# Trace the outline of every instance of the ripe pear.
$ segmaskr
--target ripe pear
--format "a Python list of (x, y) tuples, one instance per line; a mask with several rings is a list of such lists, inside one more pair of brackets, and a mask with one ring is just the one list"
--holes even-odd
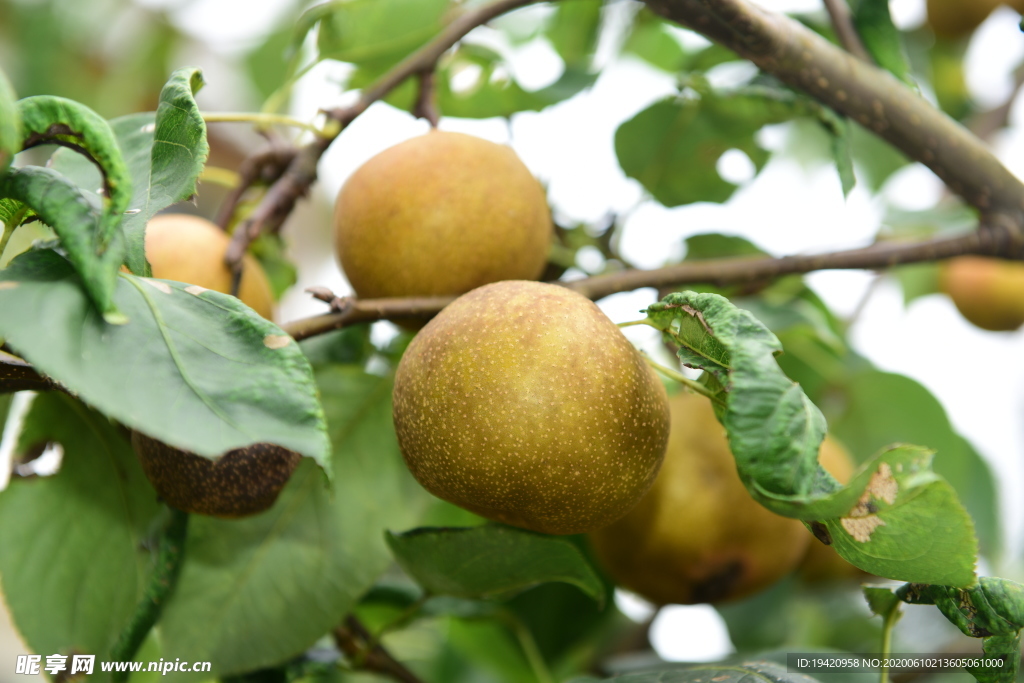
[[(161, 214), (151, 219), (146, 226), (145, 245), (146, 257), (150, 264), (153, 277), (183, 282), (227, 294), (231, 292), (232, 272), (223, 261), (231, 238), (213, 223), (200, 217), (184, 214)], [(269, 282), (259, 262), (249, 254), (243, 258), (243, 273), (239, 290), (240, 300), (265, 318), (271, 319), (273, 315), (273, 297)]]
[[(832, 581), (855, 579), (867, 576), (865, 572), (847, 562), (833, 548), (815, 539), (810, 541), (807, 552), (802, 561), (799, 568), (800, 577), (807, 582)], [(819, 464), (841, 484), (847, 484), (852, 477), (856, 468), (848, 451), (829, 435), (823, 442), (819, 454)]]
[(355, 171), (338, 194), (334, 217), (336, 249), (343, 271), (359, 298), (459, 295), (497, 280), (538, 279), (546, 263), (553, 231), (550, 213), (542, 187), (511, 148), (464, 134), (434, 131), (384, 150)]
[(235, 518), (256, 514), (270, 508), (299, 463), (301, 455), (279, 446), (263, 443), (229, 451), (215, 461), (168, 445), (138, 432), (132, 432), (132, 445), (146, 475), (160, 496), (168, 505), (186, 512), (225, 518)]
[(520, 281), (505, 281), (484, 286), (458, 298), (423, 328), (408, 347), (396, 371), (393, 407), (394, 422), (401, 450), (412, 474), (430, 493), (489, 519), (549, 534), (574, 534), (596, 529), (624, 515), (651, 486), (662, 460), (668, 434), (669, 418), (666, 391), (635, 348), (597, 306), (583, 296), (557, 285)]
[(796, 568), (807, 549), (811, 536), (800, 521), (776, 515), (754, 501), (742, 484), (723, 428), (716, 418), (710, 400), (698, 395), (683, 392), (670, 398), (671, 428), (663, 469), (649, 492), (624, 518), (589, 535), (597, 557), (616, 582), (656, 604), (676, 604), (717, 603), (744, 597), (766, 588)]
[(938, 37), (946, 39), (956, 39), (964, 37), (971, 33), (1001, 4), (1001, 0), (927, 0), (927, 24)]
[(965, 256), (952, 259), (942, 266), (940, 278), (940, 289), (948, 295), (964, 317), (979, 328), (995, 331), (1010, 331), (1018, 329), (1024, 322), (1024, 263), (974, 256)]

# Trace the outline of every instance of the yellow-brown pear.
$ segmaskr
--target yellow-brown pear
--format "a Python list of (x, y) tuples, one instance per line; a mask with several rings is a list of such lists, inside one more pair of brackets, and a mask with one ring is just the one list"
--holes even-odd
[[(223, 261), (231, 238), (213, 223), (201, 217), (184, 214), (161, 214), (151, 219), (146, 226), (145, 244), (146, 258), (150, 264), (153, 277), (187, 283), (227, 294), (231, 292), (232, 272)], [(240, 283), (239, 294), (240, 300), (265, 318), (271, 319), (273, 315), (273, 297), (269, 282), (261, 266), (255, 258), (247, 254), (243, 260), (243, 275)]]
[(715, 417), (710, 401), (699, 394), (681, 393), (670, 398), (671, 424), (669, 442), (662, 470), (650, 491), (624, 518), (589, 535), (598, 558), (616, 582), (656, 604), (718, 603), (743, 597), (764, 589), (798, 567), (812, 537), (801, 522), (774, 514), (753, 500), (741, 482), (723, 428)]
[(964, 318), (980, 328), (995, 331), (1010, 331), (1018, 329), (1024, 322), (1024, 263), (974, 256), (965, 256), (952, 259), (942, 266), (940, 278), (940, 287), (952, 300)]
[(1000, 0), (927, 0), (927, 23), (937, 36), (946, 39), (956, 39), (970, 35), (1000, 4)]
[(270, 508), (299, 463), (302, 455), (276, 445), (261, 443), (230, 451), (213, 460), (168, 445), (138, 432), (132, 432), (132, 445), (146, 475), (162, 499), (171, 506), (186, 512), (226, 518), (236, 518), (256, 514)]
[(430, 493), (489, 519), (545, 533), (558, 534), (580, 533), (601, 527), (624, 515), (650, 487), (661, 463), (668, 434), (668, 408), (665, 390), (621, 331), (589, 299), (560, 286), (526, 281), (507, 281), (484, 286), (458, 298), (421, 330), (406, 350), (396, 372), (393, 409), (395, 427), (402, 453), (412, 474)]
[(336, 252), (344, 272), (359, 298), (459, 295), (484, 284), (504, 280), (537, 279), (545, 266), (552, 237), (550, 212), (542, 187), (511, 148), (465, 134), (434, 131), (384, 150), (355, 171), (339, 192), (334, 215)]

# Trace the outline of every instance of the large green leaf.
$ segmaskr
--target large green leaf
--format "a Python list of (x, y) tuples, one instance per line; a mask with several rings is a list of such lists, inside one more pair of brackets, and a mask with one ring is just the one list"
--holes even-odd
[[(333, 447), (334, 487), (329, 490), (321, 473), (306, 461), (299, 467), (271, 511), (238, 522), (194, 517), (178, 589), (166, 608), (160, 626), (165, 659), (210, 660), (215, 675), (221, 676), (275, 664), (301, 653), (342, 620), (390, 562), (383, 536), (385, 528), (413, 524), (428, 498), (410, 477), (400, 456), (391, 421), (391, 379), (363, 373), (358, 367), (336, 366), (320, 370), (318, 378)], [(189, 674), (171, 674), (174, 680), (195, 679)]]
[(973, 520), (984, 553), (998, 559), (1002, 542), (997, 489), (990, 469), (967, 440), (954, 431), (940, 403), (925, 387), (905, 376), (867, 369), (845, 380), (842, 390), (845, 408), (831, 424), (831, 432), (856, 455), (862, 459), (893, 443), (917, 443), (935, 450), (937, 454), (933, 462), (935, 472), (951, 483)]
[(599, 602), (604, 599), (604, 585), (581, 551), (569, 540), (499, 525), (491, 525), (463, 528), (422, 528), (399, 534), (388, 533), (387, 541), (399, 564), (430, 594), (469, 598), (491, 598), (506, 597), (538, 584), (555, 581), (572, 584)]
[(84, 400), (128, 426), (167, 443), (209, 457), (256, 442), (275, 443), (316, 459), (326, 467), (330, 448), (310, 366), (294, 340), (233, 297), (179, 283), (120, 274), (113, 300), (130, 322), (116, 326), (105, 323), (90, 304), (71, 265), (52, 250), (25, 252), (0, 273), (0, 336), (41, 371), (63, 383)]
[(890, 12), (889, 0), (858, 0), (854, 5), (853, 19), (857, 30), (867, 50), (879, 65), (909, 85), (913, 86), (909, 64), (903, 48), (900, 32), (893, 23)]
[(777, 338), (753, 316), (717, 294), (674, 293), (648, 309), (648, 322), (679, 347), (679, 356), (684, 365), (705, 370), (704, 383), (720, 402), (715, 411), (726, 428), (740, 477), (753, 497), (774, 512), (818, 524), (816, 531), (830, 533), (836, 550), (847, 560), (865, 570), (889, 578), (959, 586), (973, 585), (977, 546), (970, 517), (961, 506), (951, 487), (931, 470), (931, 451), (917, 446), (894, 447), (878, 454), (843, 488), (816, 461), (826, 427), (823, 416), (798, 386), (783, 374), (774, 357), (782, 348)]
[(105, 417), (64, 394), (53, 392), (37, 396), (27, 417), (20, 441), (23, 450), (40, 443), (59, 442), (65, 452), (61, 469), (55, 476), (14, 480), (0, 495), (0, 566), (5, 598), (14, 620), (31, 651), (48, 654), (92, 653), (104, 657), (128, 620), (144, 590), (151, 558), (145, 543), (159, 509), (156, 496), (142, 472), (125, 436)]
[(49, 168), (30, 166), (11, 170), (0, 178), (0, 198), (14, 200), (31, 208), (42, 221), (56, 232), (72, 263), (78, 272), (89, 295), (109, 323), (124, 323), (124, 316), (118, 312), (112, 300), (117, 274), (123, 258), (123, 239), (119, 231), (105, 246), (101, 244), (99, 238), (100, 216), (81, 189), (72, 184), (59, 173)]
[(107, 121), (86, 106), (74, 101), (54, 96), (42, 95), (19, 100), (18, 107), (25, 137), (24, 148), (45, 144), (60, 144), (88, 157), (102, 173), (102, 185), (96, 184), (96, 188), (102, 187), (103, 216), (100, 220), (97, 241), (100, 248), (104, 248), (114, 239), (132, 195), (132, 181), (116, 139)]
[[(127, 251), (125, 262), (134, 274), (149, 275), (144, 250), (145, 225), (151, 217), (161, 210), (194, 194), (197, 180), (209, 154), (205, 125), (193, 96), (203, 85), (201, 70), (194, 68), (183, 68), (175, 71), (162, 90), (157, 112), (127, 115), (111, 121), (111, 126), (126, 160), (134, 189), (123, 226)], [(98, 187), (94, 169), (75, 155), (59, 149), (50, 164), (86, 191)]]
[(359, 65), (371, 65), (378, 70), (383, 70), (396, 63), (435, 36), (447, 21), (452, 18), (454, 8), (450, 0), (351, 0), (343, 2), (330, 2), (309, 10), (319, 22), (318, 47), (321, 59), (334, 59)]
[(702, 88), (698, 96), (671, 97), (655, 103), (621, 125), (615, 134), (615, 148), (619, 163), (626, 175), (639, 181), (659, 202), (669, 207), (703, 201), (724, 203), (738, 187), (721, 177), (716, 167), (721, 155), (732, 148), (745, 152), (759, 172), (768, 159), (770, 154), (756, 142), (755, 135), (764, 125), (781, 122), (810, 111), (800, 98), (783, 90), (751, 87), (729, 93), (717, 93), (709, 88)]
[(4, 73), (0, 69), (0, 176), (4, 173), (10, 164), (14, 156), (21, 150), (22, 140), (21, 122), (16, 103), (16, 98), (13, 88)]
[(626, 674), (605, 679), (589, 678), (577, 678), (567, 683), (599, 683), (603, 681), (610, 683), (706, 683), (710, 681), (717, 683), (749, 683), (754, 680), (764, 683), (814, 683), (815, 679), (802, 673), (789, 673), (785, 666), (765, 661), (746, 661), (738, 664), (712, 664), (683, 668)]

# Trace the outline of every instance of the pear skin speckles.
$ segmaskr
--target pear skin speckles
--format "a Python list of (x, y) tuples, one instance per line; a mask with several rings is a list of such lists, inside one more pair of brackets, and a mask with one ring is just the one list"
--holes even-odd
[(569, 534), (600, 528), (625, 514), (652, 484), (662, 461), (668, 437), (669, 416), (666, 391), (622, 333), (590, 300), (562, 287), (534, 282), (506, 281), (481, 287), (459, 298), (420, 331), (405, 353), (397, 371), (394, 395), (394, 420), (399, 443), (410, 470), (423, 486), (438, 496), (488, 518), (546, 533)]

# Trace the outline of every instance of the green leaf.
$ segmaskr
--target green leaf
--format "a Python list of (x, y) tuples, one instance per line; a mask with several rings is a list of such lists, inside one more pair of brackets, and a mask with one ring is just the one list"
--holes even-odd
[(871, 612), (875, 615), (885, 617), (898, 607), (900, 600), (892, 590), (886, 587), (876, 586), (864, 586), (862, 590)]
[(933, 462), (935, 472), (951, 483), (973, 520), (984, 554), (996, 560), (1001, 552), (1002, 538), (997, 490), (992, 473), (986, 462), (964, 438), (954, 431), (941, 404), (925, 387), (905, 376), (867, 369), (847, 379), (843, 384), (844, 409), (832, 422), (831, 431), (860, 460), (891, 443), (917, 443), (935, 450), (937, 454)]
[[(271, 510), (255, 517), (232, 521), (193, 517), (185, 563), (176, 592), (167, 605), (159, 627), (164, 659), (211, 660), (215, 677), (277, 664), (302, 653), (345, 617), (391, 561), (382, 535), (385, 528), (415, 523), (428, 498), (409, 475), (398, 450), (391, 419), (391, 378), (368, 375), (358, 367), (337, 366), (321, 370), (317, 375), (333, 448), (334, 487), (329, 490), (320, 471), (304, 460)], [(196, 680), (196, 676), (172, 673), (167, 680)]]
[(851, 128), (849, 120), (826, 107), (819, 107), (818, 112), (818, 121), (830, 136), (832, 154), (841, 181), (844, 197), (848, 197), (856, 183), (851, 142)]
[(538, 584), (555, 581), (572, 584), (600, 603), (604, 598), (604, 587), (596, 573), (579, 549), (569, 540), (498, 525), (464, 528), (422, 528), (399, 534), (388, 532), (387, 541), (399, 564), (430, 594), (469, 598), (495, 598), (506, 597)]
[(844, 558), (864, 570), (890, 578), (960, 586), (973, 585), (977, 546), (970, 518), (959, 503), (951, 487), (931, 471), (931, 451), (916, 446), (901, 446), (879, 452), (844, 488), (821, 468), (816, 457), (826, 429), (824, 418), (799, 387), (783, 374), (774, 357), (782, 349), (778, 340), (763, 324), (719, 295), (687, 292), (672, 294), (648, 309), (648, 323), (664, 332), (667, 338), (680, 347), (678, 354), (684, 365), (705, 370), (705, 384), (725, 405), (715, 410), (726, 429), (741, 479), (753, 497), (775, 513), (821, 524), (831, 534), (834, 547)]
[(0, 493), (0, 567), (5, 597), (14, 620), (31, 651), (50, 654), (93, 653), (103, 658), (128, 620), (144, 590), (152, 557), (145, 544), (160, 506), (125, 437), (108, 419), (64, 394), (53, 392), (37, 396), (27, 417), (20, 441), (23, 450), (36, 444), (54, 442), (63, 445), (64, 455), (60, 471), (54, 476), (12, 480), (8, 489)]
[(587, 69), (596, 49), (601, 25), (601, 12), (603, 0), (564, 0), (556, 4), (556, 9), (545, 32), (546, 36), (556, 51), (563, 60), (567, 68)]
[(916, 86), (911, 78), (909, 64), (903, 48), (900, 32), (893, 23), (889, 7), (889, 0), (858, 0), (855, 4), (853, 15), (854, 24), (867, 50), (879, 65), (916, 90)]
[(623, 53), (633, 55), (666, 72), (675, 73), (681, 69), (687, 56), (681, 44), (670, 32), (670, 24), (645, 7), (637, 13), (629, 34), (622, 47)]
[(17, 102), (25, 137), (24, 148), (45, 144), (56, 144), (68, 147), (88, 157), (102, 172), (103, 212), (97, 235), (99, 248), (105, 248), (115, 237), (132, 195), (132, 181), (116, 139), (107, 121), (87, 107), (77, 102), (59, 97), (45, 95), (25, 98)]
[(453, 6), (449, 0), (350, 0), (346, 2), (332, 2), (310, 10), (319, 21), (318, 46), (321, 59), (333, 59), (358, 65), (372, 65), (381, 72), (395, 64), (436, 35), (453, 13)]
[[(197, 181), (209, 154), (205, 125), (194, 99), (194, 94), (203, 84), (201, 70), (193, 68), (183, 68), (175, 71), (161, 92), (157, 113), (134, 114), (112, 120), (111, 126), (124, 154), (135, 189), (123, 224), (127, 253), (125, 263), (134, 274), (149, 275), (144, 249), (145, 227), (150, 218), (161, 210), (195, 194)], [(51, 166), (83, 188), (98, 187), (93, 170), (74, 156), (60, 149), (52, 159)]]
[(119, 231), (105, 246), (99, 235), (100, 216), (81, 189), (71, 183), (59, 173), (49, 168), (30, 166), (11, 170), (0, 178), (0, 198), (11, 199), (31, 207), (44, 223), (54, 229), (92, 300), (108, 322), (118, 324), (125, 320), (114, 304), (112, 298), (118, 271), (124, 255), (123, 240)]
[(983, 638), (983, 654), (988, 658), (1002, 658), (1006, 665), (998, 669), (978, 667), (966, 667), (967, 671), (973, 675), (979, 683), (1013, 683), (1017, 681), (1021, 655), (1021, 631), (1014, 634), (991, 636)]
[(10, 165), (14, 157), (21, 149), (23, 139), (19, 114), (14, 91), (5, 74), (0, 69), (0, 176), (4, 173)]
[(738, 187), (721, 177), (715, 167), (723, 153), (736, 148), (748, 156), (759, 172), (770, 156), (755, 140), (755, 134), (766, 124), (781, 122), (806, 113), (808, 109), (799, 98), (786, 91), (757, 87), (751, 87), (729, 93), (715, 93), (709, 89), (700, 91), (699, 97), (680, 96), (659, 101), (622, 124), (615, 133), (615, 148), (619, 163), (626, 175), (637, 180), (663, 205), (671, 207), (702, 201), (725, 202)]
[(284, 241), (278, 233), (262, 235), (251, 244), (250, 252), (260, 263), (269, 281), (274, 299), (279, 299), (284, 292), (297, 282), (297, 268), (287, 256)]
[[(489, 48), (464, 43), (444, 64), (440, 70), (437, 85), (438, 106), (443, 115), (464, 118), (508, 117), (520, 111), (538, 111), (566, 99), (591, 86), (598, 75), (568, 67), (558, 81), (542, 89), (531, 92), (525, 90), (511, 77), (500, 55)], [(479, 68), (479, 76), (473, 86), (465, 90), (456, 91), (451, 88), (452, 76), (469, 67)], [(410, 91), (407, 95), (408, 102), (392, 101), (395, 106), (412, 106)]]
[(116, 326), (104, 323), (91, 307), (70, 264), (51, 250), (24, 253), (0, 273), (0, 336), (40, 370), (63, 383), (84, 400), (128, 426), (174, 446), (210, 457), (256, 442), (275, 443), (328, 464), (329, 447), (322, 413), (309, 365), (294, 340), (233, 297), (175, 282), (120, 275), (113, 301), (131, 319), (128, 324)]
[(786, 667), (772, 662), (762, 661), (745, 661), (737, 664), (710, 664), (684, 668), (678, 668), (620, 675), (605, 679), (588, 678), (575, 678), (567, 683), (598, 683), (602, 681), (609, 683), (706, 683), (710, 681), (717, 683), (748, 683), (753, 680), (763, 683), (813, 683), (815, 679), (804, 674), (787, 672)]
[(896, 589), (896, 596), (909, 604), (923, 604), (936, 605), (946, 618), (969, 637), (982, 637), (1006, 635), (1014, 635), (1024, 627), (1024, 586), (1011, 580), (994, 577), (982, 577), (975, 586), (965, 589), (939, 585), (922, 585), (918, 583), (908, 583)]

